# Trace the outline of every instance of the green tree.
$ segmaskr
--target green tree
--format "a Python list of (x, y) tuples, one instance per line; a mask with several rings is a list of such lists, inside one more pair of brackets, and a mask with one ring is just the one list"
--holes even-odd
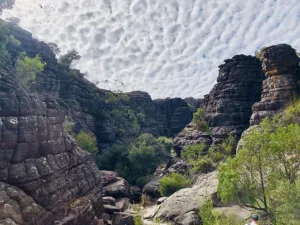
[[(300, 210), (299, 204), (294, 201), (288, 200), (287, 192), (292, 191), (297, 197), (299, 193), (300, 153), (300, 148), (299, 144), (300, 138), (300, 128), (299, 124), (277, 125), (284, 122), (278, 123), (278, 119), (286, 118), (286, 111), (285, 113), (272, 119), (265, 119), (256, 129), (252, 129), (243, 139), (243, 147), (237, 154), (235, 158), (227, 160), (227, 163), (219, 167), (219, 180), (218, 193), (224, 202), (235, 201), (242, 205), (261, 211), (267, 215), (272, 219), (273, 224), (293, 224), (297, 216), (295, 212)], [(279, 212), (285, 212), (286, 217), (292, 218), (287, 222), (281, 221)], [(295, 210), (286, 210), (291, 208)]]
[(64, 67), (69, 68), (73, 65), (74, 61), (76, 61), (80, 59), (81, 57), (77, 51), (73, 49), (71, 50), (69, 50), (67, 54), (64, 55), (59, 58), (59, 64), (63, 66)]
[(41, 62), (41, 58), (37, 55), (33, 58), (31, 58), (27, 56), (24, 57), (24, 59), (18, 59), (16, 67), (16, 75), (19, 81), (21, 81), (25, 86), (36, 79), (36, 75), (44, 70), (44, 66), (47, 64)]
[(193, 119), (194, 127), (199, 130), (206, 132), (210, 131), (209, 130), (209, 127), (206, 121), (205, 120), (205, 112), (203, 108), (198, 108), (197, 113), (196, 111), (193, 115)]
[(177, 173), (172, 173), (165, 176), (159, 180), (160, 186), (159, 190), (162, 197), (163, 196), (169, 196), (181, 189), (189, 187), (191, 183), (191, 181), (192, 180), (188, 179), (182, 175)]
[(170, 152), (172, 148), (172, 144), (162, 137), (157, 139), (150, 134), (146, 133), (141, 135), (129, 146), (128, 155), (127, 157), (130, 165), (130, 172), (127, 177), (129, 181), (134, 183), (139, 177), (143, 177), (151, 175), (154, 172), (158, 165), (169, 160), (170, 156)]
[(76, 136), (76, 142), (78, 146), (82, 149), (87, 151), (91, 153), (94, 153), (98, 151), (97, 146), (96, 137), (91, 133), (87, 133), (83, 131), (80, 131)]

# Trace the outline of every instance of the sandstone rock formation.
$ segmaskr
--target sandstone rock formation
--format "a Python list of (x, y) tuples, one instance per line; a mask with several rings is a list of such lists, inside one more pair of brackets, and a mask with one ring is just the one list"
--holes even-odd
[(58, 65), (55, 55), (51, 51), (47, 44), (33, 39), (30, 33), (16, 26), (10, 26), (10, 31), (12, 35), (22, 43), (21, 50), (26, 52), (27, 56), (34, 57), (39, 54), (43, 61), (47, 63), (44, 72), (38, 75), (36, 81), (36, 88), (40, 94), (50, 94), (58, 99), (59, 106), (68, 112), (68, 117), (72, 118), (75, 124), (74, 131), (79, 132), (80, 130), (91, 131), (97, 136), (98, 146), (102, 149), (106, 149), (112, 144), (119, 140), (118, 131), (119, 121), (113, 123), (116, 119), (112, 112), (118, 110), (125, 114), (122, 110), (124, 107), (128, 107), (136, 113), (140, 112), (145, 114), (145, 120), (141, 126), (141, 132), (148, 132), (156, 136), (173, 136), (182, 130), (192, 119), (192, 114), (186, 102), (179, 98), (160, 100), (153, 101), (147, 92), (134, 92), (128, 93), (129, 101), (123, 99), (119, 96), (122, 94), (116, 94), (116, 100), (110, 101), (109, 99), (114, 93), (102, 89), (98, 89), (95, 85), (83, 78), (84, 75), (77, 70), (69, 71)]
[(174, 142), (174, 149), (178, 157), (179, 156), (181, 155), (181, 152), (186, 146), (194, 144), (206, 143), (208, 146), (212, 144), (212, 139), (210, 134), (206, 132), (201, 131), (194, 128), (194, 125), (192, 121), (190, 124), (189, 124), (178, 134), (176, 136), (173, 140)]
[(174, 138), (174, 148), (178, 156), (185, 146), (191, 144), (196, 144), (204, 142), (208, 145), (219, 143), (227, 137), (229, 133), (231, 133), (238, 138), (239, 138), (243, 131), (249, 127), (249, 120), (252, 112), (251, 108), (254, 103), (260, 100), (260, 97), (262, 88), (263, 74), (261, 68), (261, 63), (256, 57), (242, 55), (238, 55), (230, 59), (225, 60), (225, 63), (219, 66), (219, 75), (217, 81), (218, 83), (214, 86), (209, 95), (206, 95), (201, 102), (202, 107), (205, 109), (206, 119), (211, 130), (210, 134), (201, 131), (195, 130), (192, 122), (181, 132)]
[(262, 55), (261, 57), (263, 65), (263, 69), (266, 78), (263, 82), (263, 88), (261, 97), (261, 101), (256, 103), (252, 106), (253, 113), (251, 117), (251, 125), (258, 124), (263, 118), (271, 116), (283, 110), (285, 106), (299, 94), (299, 84), (300, 74), (299, 59), (294, 49), (290, 46), (286, 44), (282, 44), (278, 45), (272, 46), (266, 48), (262, 50)]
[[(39, 96), (35, 94), (29, 94), (15, 82), (11, 68), (1, 65), (0, 70), (0, 160), (0, 182), (5, 183), (1, 193), (8, 196), (14, 201), (15, 214), (14, 218), (9, 217), (4, 219), (12, 219), (16, 224), (23, 220), (25, 224), (64, 224), (75, 224), (91, 223), (102, 215), (101, 181), (100, 174), (89, 153), (78, 148), (74, 140), (64, 133), (63, 123), (64, 119), (64, 112), (60, 110), (56, 101), (49, 96)], [(36, 221), (30, 221), (27, 214), (35, 207), (38, 211)], [(1, 205), (1, 210), (5, 210), (6, 204)]]
[(228, 133), (232, 133), (235, 137), (240, 137), (243, 131), (249, 127), (249, 120), (252, 112), (251, 108), (254, 103), (260, 100), (260, 97), (262, 89), (263, 74), (261, 68), (261, 63), (256, 57), (241, 55), (237, 55), (231, 59), (225, 60), (225, 64), (219, 65), (219, 75), (217, 81), (218, 82), (213, 88), (208, 97), (206, 108), (205, 106), (206, 119), (211, 129), (212, 138), (214, 143), (218, 143), (223, 139), (227, 137)]

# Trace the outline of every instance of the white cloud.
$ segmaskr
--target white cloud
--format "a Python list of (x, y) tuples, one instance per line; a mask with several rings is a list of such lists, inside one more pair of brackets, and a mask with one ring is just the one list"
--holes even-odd
[(83, 57), (75, 67), (88, 72), (90, 81), (99, 81), (100, 88), (126, 91), (141, 90), (149, 92), (153, 98), (174, 97), (201, 97), (209, 92), (214, 84), (218, 73), (218, 67), (226, 58), (230, 58), (237, 54), (253, 54), (259, 47), (281, 43), (287, 43), (296, 47), (300, 47), (300, 0), (170, 0), (17, 0), (13, 10), (4, 12), (3, 18), (14, 16), (21, 18), (21, 26), (30, 31), (41, 40), (57, 43), (63, 53), (70, 49), (75, 48)]

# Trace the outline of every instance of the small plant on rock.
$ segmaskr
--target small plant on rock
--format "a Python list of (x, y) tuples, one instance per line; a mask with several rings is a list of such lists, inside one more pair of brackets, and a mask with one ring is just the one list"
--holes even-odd
[(81, 148), (91, 153), (94, 153), (98, 151), (97, 146), (96, 137), (91, 133), (87, 133), (83, 131), (80, 131), (80, 133), (76, 135), (75, 140), (76, 138), (77, 145)]
[(37, 55), (33, 58), (31, 58), (27, 56), (24, 57), (24, 59), (19, 59), (17, 62), (16, 69), (16, 73), (17, 79), (21, 82), (26, 86), (29, 85), (30, 82), (35, 81), (36, 77), (36, 75), (44, 70), (44, 65), (45, 67), (46, 63), (42, 63), (40, 58), (39, 55)]
[(209, 127), (206, 121), (205, 120), (205, 113), (203, 108), (198, 108), (197, 113), (196, 111), (193, 115), (193, 118), (194, 128), (200, 130), (200, 131), (209, 132)]
[(161, 195), (164, 196), (169, 196), (181, 189), (189, 187), (191, 183), (191, 180), (180, 174), (176, 173), (171, 173), (164, 177), (159, 180), (160, 185), (160, 189), (159, 190)]

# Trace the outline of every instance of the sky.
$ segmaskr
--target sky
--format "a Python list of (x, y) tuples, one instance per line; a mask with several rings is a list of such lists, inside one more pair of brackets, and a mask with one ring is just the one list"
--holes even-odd
[(20, 26), (34, 34), (32, 35), (42, 41), (57, 43), (63, 54), (72, 49), (77, 50), (82, 57), (74, 67), (86, 72), (90, 81), (98, 82), (98, 87), (111, 90), (132, 91), (139, 90), (148, 92), (153, 98), (178, 97), (193, 97), (198, 98), (208, 93), (216, 82), (218, 74), (218, 65), (222, 64), (224, 60), (238, 54), (254, 55), (254, 52), (262, 47), (282, 43), (290, 44), (295, 48), (300, 48), (300, 0), (16, 0), (14, 8), (3, 12), (2, 18), (17, 17), (21, 19)]

